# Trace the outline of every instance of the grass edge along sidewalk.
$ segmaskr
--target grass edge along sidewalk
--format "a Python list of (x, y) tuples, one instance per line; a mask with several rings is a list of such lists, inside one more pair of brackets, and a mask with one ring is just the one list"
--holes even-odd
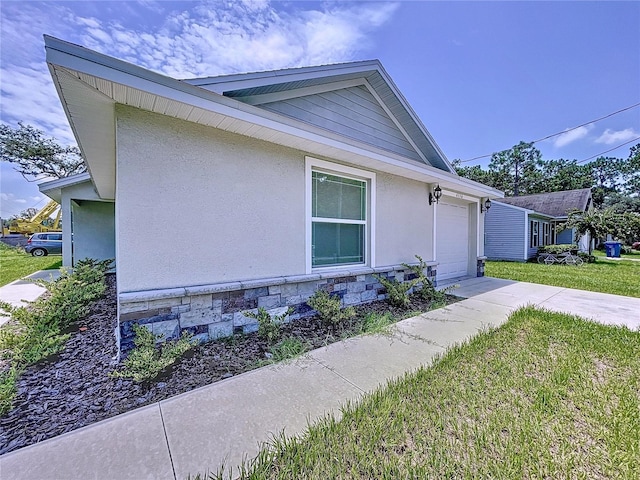
[(16, 382), (26, 367), (60, 351), (69, 337), (68, 326), (88, 313), (90, 303), (104, 294), (106, 288), (105, 281), (105, 274), (111, 267), (113, 260), (96, 261), (88, 259), (78, 261), (72, 273), (64, 270), (59, 278), (50, 282), (35, 282), (47, 290), (48, 294), (32, 302), (27, 306), (16, 307), (4, 302), (0, 302), (0, 309), (11, 314), (11, 321), (0, 328), (0, 356), (6, 363), (0, 371), (0, 417), (11, 408), (16, 392)]
[(61, 256), (56, 256), (34, 257), (15, 247), (10, 246), (0, 242), (0, 287), (8, 284), (40, 270), (48, 270), (61, 268), (62, 263)]
[(609, 261), (597, 260), (596, 263), (586, 263), (579, 267), (568, 265), (549, 265), (534, 263), (499, 261), (486, 261), (485, 276), (511, 280), (598, 292), (640, 298), (640, 262), (630, 261)]
[(640, 442), (640, 397), (636, 394), (640, 387), (640, 332), (593, 323), (574, 316), (531, 307), (523, 307), (512, 314), (503, 327), (483, 332), (468, 342), (452, 348), (432, 365), (395, 381), (364, 398), (361, 403), (344, 407), (340, 422), (330, 415), (299, 438), (276, 437), (255, 459), (237, 470), (195, 475), (197, 479), (222, 479), (237, 475), (244, 479), (472, 478), (640, 478), (640, 457), (637, 449)]

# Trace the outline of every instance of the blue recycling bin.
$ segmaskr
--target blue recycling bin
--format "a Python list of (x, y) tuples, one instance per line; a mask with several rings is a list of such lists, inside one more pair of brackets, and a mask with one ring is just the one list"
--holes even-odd
[(620, 242), (610, 241), (606, 241), (605, 244), (606, 255), (607, 257), (611, 257), (620, 258), (621, 248), (622, 244)]

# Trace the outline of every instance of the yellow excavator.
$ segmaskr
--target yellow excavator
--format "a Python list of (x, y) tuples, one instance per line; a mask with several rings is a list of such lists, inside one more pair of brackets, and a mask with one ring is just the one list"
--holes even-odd
[[(52, 232), (61, 231), (60, 224), (62, 210), (57, 202), (53, 200), (51, 200), (30, 219), (15, 219), (10, 222), (8, 229), (10, 233), (17, 233), (25, 235), (30, 235), (39, 232)], [(55, 219), (50, 223), (50, 218), (57, 208), (58, 210)]]

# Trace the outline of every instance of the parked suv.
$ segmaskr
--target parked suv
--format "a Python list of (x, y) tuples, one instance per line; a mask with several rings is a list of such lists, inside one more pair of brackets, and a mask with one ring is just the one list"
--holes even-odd
[(25, 247), (25, 251), (33, 256), (45, 256), (51, 254), (62, 254), (62, 233), (36, 233), (30, 237)]

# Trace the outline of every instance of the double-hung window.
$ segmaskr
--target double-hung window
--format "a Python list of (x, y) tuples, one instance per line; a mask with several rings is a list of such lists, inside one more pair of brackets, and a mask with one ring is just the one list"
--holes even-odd
[(531, 248), (540, 246), (539, 245), (539, 223), (540, 222), (531, 220), (530, 223), (530, 246)]
[(543, 223), (543, 240), (542, 245), (547, 245), (551, 244), (551, 233), (550, 224), (548, 223)]
[(310, 268), (335, 267), (350, 265), (365, 265), (370, 262), (371, 236), (371, 204), (374, 174), (313, 159), (307, 159), (308, 191), (309, 226), (310, 258), (307, 263)]

